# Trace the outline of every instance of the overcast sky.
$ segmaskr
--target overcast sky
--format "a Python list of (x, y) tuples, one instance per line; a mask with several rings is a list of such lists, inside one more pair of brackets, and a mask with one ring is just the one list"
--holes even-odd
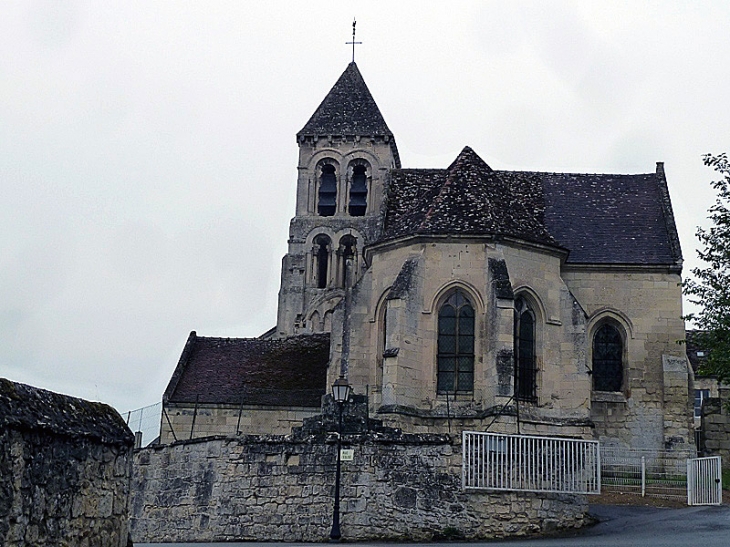
[(494, 168), (568, 172), (653, 173), (657, 161), (664, 161), (685, 259), (685, 273), (696, 264), (694, 231), (714, 199), (709, 183), (714, 174), (701, 163), (702, 153), (730, 151), (730, 31), (729, 2), (443, 2), (369, 1), (306, 2), (2, 1), (0, 8), (0, 377), (108, 403), (123, 411), (159, 402), (191, 329), (208, 336), (255, 337), (275, 324), (281, 258), (285, 254), (289, 220), (294, 212), (297, 154), (296, 135), (350, 61), (351, 22), (357, 16), (357, 63), (397, 142), (404, 167), (446, 167), (467, 144)]

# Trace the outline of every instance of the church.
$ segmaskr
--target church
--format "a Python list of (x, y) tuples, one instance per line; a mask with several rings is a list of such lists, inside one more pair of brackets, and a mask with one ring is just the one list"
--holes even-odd
[(403, 168), (396, 143), (356, 64), (351, 62), (296, 137), (299, 149), (296, 211), (290, 225), (287, 255), (283, 258), (276, 327), (256, 338), (219, 338), (190, 335), (163, 398), (161, 443), (210, 435), (283, 434), (321, 413), (322, 400), (336, 380), (342, 377), (367, 404), (367, 414), (389, 426), (411, 433), (455, 433), (470, 430), (596, 439), (605, 444), (658, 451), (692, 452), (692, 373), (685, 356), (681, 285), (682, 258), (663, 163), (642, 174), (594, 174), (495, 170), (467, 145), (449, 165), (438, 169)]

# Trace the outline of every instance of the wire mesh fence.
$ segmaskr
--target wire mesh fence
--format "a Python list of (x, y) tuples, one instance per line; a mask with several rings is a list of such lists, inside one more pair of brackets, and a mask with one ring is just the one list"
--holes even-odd
[(162, 402), (158, 403), (123, 413), (122, 416), (131, 430), (136, 433), (140, 431), (142, 435), (141, 442), (142, 447), (147, 446), (160, 436), (160, 428), (162, 408)]
[(666, 497), (681, 499), (687, 499), (687, 460), (686, 455), (673, 454), (644, 450), (602, 446), (601, 451), (601, 466), (602, 486), (604, 490), (617, 492), (638, 494), (643, 496)]

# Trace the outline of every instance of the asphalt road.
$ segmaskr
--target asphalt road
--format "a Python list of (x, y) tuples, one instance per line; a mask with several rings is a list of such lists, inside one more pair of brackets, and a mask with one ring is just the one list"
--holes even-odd
[[(547, 547), (570, 546), (593, 547), (730, 547), (730, 506), (692, 507), (677, 509), (668, 509), (652, 507), (605, 506), (591, 506), (591, 513), (600, 520), (598, 524), (567, 537), (470, 543), (487, 547)], [(248, 543), (226, 543), (226, 547), (275, 547), (280, 546), (295, 547), (308, 547), (313, 544)], [(136, 543), (135, 547), (208, 547), (224, 545), (219, 543), (171, 544), (146, 544)], [(455, 543), (429, 543), (421, 545), (429, 547), (454, 547)], [(385, 544), (358, 543), (359, 547), (377, 547)]]

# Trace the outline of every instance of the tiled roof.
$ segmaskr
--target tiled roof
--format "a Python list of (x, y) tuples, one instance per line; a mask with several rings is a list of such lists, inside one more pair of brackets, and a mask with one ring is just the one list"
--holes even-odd
[(359, 71), (356, 65), (353, 61), (348, 66), (301, 131), (297, 135), (297, 137), (311, 136), (315, 137), (333, 135), (372, 136), (387, 136), (392, 138), (392, 134)]
[(525, 240), (561, 247), (569, 251), (568, 264), (677, 265), (682, 259), (663, 169), (660, 164), (656, 173), (632, 175), (575, 174), (508, 171), (494, 171), (467, 146), (448, 169), (392, 169), (388, 186), (382, 241), (415, 234), (432, 235), (442, 234), (510, 236)]
[(617, 264), (673, 264), (682, 259), (667, 193), (663, 174), (656, 173), (628, 175), (536, 173), (542, 180), (545, 195), (546, 209), (545, 218), (548, 229), (561, 244), (570, 250), (568, 263)]
[(406, 235), (419, 234), (507, 235), (542, 243), (556, 245), (555, 241), (544, 225), (544, 202), (539, 178), (530, 173), (504, 172), (493, 171), (471, 148), (465, 147), (453, 163), (445, 170), (393, 170), (388, 190), (383, 239), (390, 239)]
[(319, 407), (321, 396), (326, 392), (326, 371), (329, 359), (330, 334), (320, 334), (297, 336), (281, 339), (256, 339), (199, 337), (192, 331), (164, 396), (164, 401), (178, 403), (221, 403), (255, 405)]

